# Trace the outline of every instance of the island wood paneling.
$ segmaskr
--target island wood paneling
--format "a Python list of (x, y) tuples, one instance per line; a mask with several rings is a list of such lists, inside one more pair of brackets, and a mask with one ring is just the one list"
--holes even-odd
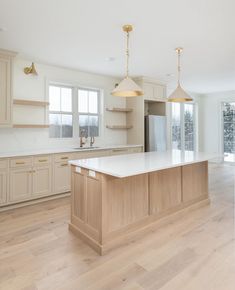
[(183, 202), (188, 202), (199, 199), (199, 198), (203, 197), (208, 196), (208, 162), (206, 161), (202, 162), (183, 166), (182, 169), (182, 186)]
[(85, 192), (86, 179), (85, 175), (77, 173), (74, 173), (73, 178), (73, 196), (72, 194), (73, 201), (73, 205), (72, 203), (73, 209), (72, 214), (77, 218), (78, 218), (84, 222), (85, 222), (86, 218), (85, 219), (86, 205), (85, 197), (86, 199)]
[(107, 209), (108, 227), (107, 225), (108, 232), (111, 232), (126, 226), (142, 219), (148, 215), (148, 208), (149, 204), (148, 193), (148, 174), (139, 175), (125, 178), (113, 178), (111, 177), (107, 179), (107, 192), (106, 196), (107, 200)]
[(76, 167), (72, 165), (72, 211), (71, 222), (69, 226), (70, 230), (96, 250), (101, 255), (114, 248), (128, 241), (130, 237), (138, 231), (150, 226), (153, 223), (157, 224), (166, 223), (174, 220), (175, 216), (183, 214), (185, 212), (209, 203), (208, 194), (208, 161), (183, 166), (122, 178), (118, 178), (96, 172), (90, 171), (84, 168), (80, 168), (80, 173), (76, 172)]
[(149, 182), (150, 204), (150, 214), (157, 214), (173, 208), (179, 205), (182, 201), (181, 178), (181, 167), (175, 167), (177, 168), (172, 168), (164, 170), (153, 172), (149, 174)]

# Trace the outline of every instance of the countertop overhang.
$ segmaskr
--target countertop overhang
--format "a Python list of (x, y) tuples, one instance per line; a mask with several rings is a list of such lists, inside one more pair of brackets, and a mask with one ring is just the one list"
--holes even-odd
[(173, 151), (157, 152), (153, 152), (139, 153), (127, 155), (122, 155), (106, 157), (102, 157), (79, 160), (73, 160), (69, 162), (72, 165), (94, 171), (109, 175), (120, 178), (122, 178), (142, 174), (156, 171), (200, 162), (211, 160), (216, 158), (219, 156), (214, 154), (205, 152), (184, 151), (178, 150), (171, 150)]

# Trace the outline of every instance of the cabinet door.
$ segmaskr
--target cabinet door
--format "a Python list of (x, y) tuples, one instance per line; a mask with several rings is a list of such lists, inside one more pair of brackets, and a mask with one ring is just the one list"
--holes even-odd
[(40, 196), (47, 195), (51, 194), (51, 181), (52, 177), (51, 170), (52, 172), (50, 164), (47, 166), (39, 166), (34, 168), (33, 173), (33, 191), (32, 193), (34, 197), (36, 196)]
[(148, 83), (144, 83), (143, 86), (144, 95), (144, 99), (149, 100), (153, 100), (154, 98), (154, 89), (152, 84)]
[(154, 85), (154, 98), (157, 99), (165, 99), (166, 97), (165, 90), (165, 86), (161, 85)]
[(22, 168), (20, 169), (11, 170), (10, 173), (10, 191), (9, 195), (10, 199), (10, 202), (16, 202), (26, 200), (31, 198), (32, 188), (32, 169), (30, 168)]
[(0, 107), (0, 125), (9, 125), (11, 122), (11, 63), (9, 58), (0, 56)]
[(61, 193), (70, 191), (71, 187), (71, 176), (70, 167), (67, 162), (63, 162), (65, 163), (55, 163), (54, 166), (54, 193)]
[(7, 201), (7, 176), (6, 172), (1, 172), (0, 170), (0, 205), (2, 205), (6, 203)]

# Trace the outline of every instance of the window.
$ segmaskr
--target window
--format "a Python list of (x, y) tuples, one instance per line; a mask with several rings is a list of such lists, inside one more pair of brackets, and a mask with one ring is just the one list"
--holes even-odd
[(230, 161), (234, 162), (235, 148), (235, 103), (233, 102), (224, 102), (226, 103), (222, 103), (223, 123), (223, 148), (225, 155), (224, 160), (226, 161)]
[(49, 131), (49, 136), (52, 138), (69, 138), (73, 137), (73, 124), (72, 101), (72, 87), (67, 87), (51, 85), (49, 87), (49, 122), (50, 126)]
[(97, 90), (92, 90), (80, 88), (78, 90), (78, 104), (79, 126), (79, 135), (91, 137), (100, 135), (99, 134), (99, 91)]
[(172, 120), (171, 124), (172, 132), (172, 149), (185, 150), (191, 151), (195, 150), (195, 104), (191, 103), (185, 104), (187, 103), (172, 103)]

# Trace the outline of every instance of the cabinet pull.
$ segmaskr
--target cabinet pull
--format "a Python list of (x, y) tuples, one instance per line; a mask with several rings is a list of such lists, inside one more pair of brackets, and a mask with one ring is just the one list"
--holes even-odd
[(67, 160), (69, 158), (67, 157), (61, 157), (62, 160)]
[(126, 151), (127, 153), (128, 149), (113, 149), (112, 152), (125, 152)]
[(48, 160), (46, 159), (43, 159), (39, 160), (39, 162), (46, 162)]
[(69, 165), (67, 164), (61, 164), (62, 167), (67, 166)]
[(21, 165), (26, 163), (22, 161), (21, 161), (15, 163), (18, 165)]

